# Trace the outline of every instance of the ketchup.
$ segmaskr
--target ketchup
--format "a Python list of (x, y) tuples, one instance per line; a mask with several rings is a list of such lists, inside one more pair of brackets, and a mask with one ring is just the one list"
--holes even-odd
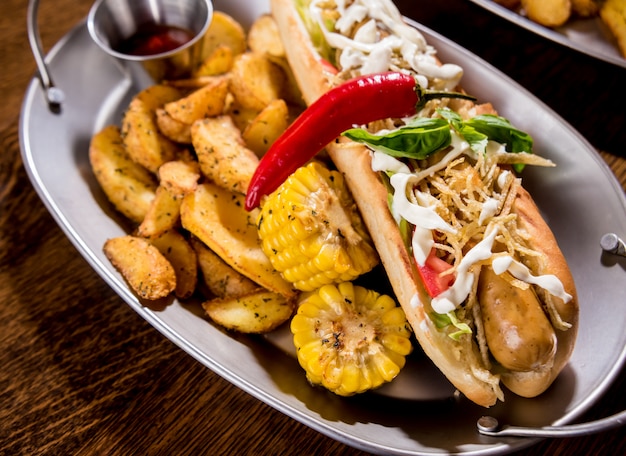
[(183, 45), (191, 40), (194, 36), (191, 31), (179, 27), (161, 24), (151, 23), (145, 23), (140, 25), (135, 33), (126, 39), (120, 42), (116, 48), (118, 52), (130, 55), (143, 56), (158, 54), (173, 50)]

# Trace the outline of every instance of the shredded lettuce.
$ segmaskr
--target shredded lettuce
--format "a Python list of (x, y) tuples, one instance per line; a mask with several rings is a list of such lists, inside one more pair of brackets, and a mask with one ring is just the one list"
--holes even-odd
[(454, 312), (450, 312), (446, 314), (439, 314), (435, 312), (430, 312), (429, 316), (437, 328), (441, 329), (445, 328), (449, 326), (455, 326), (458, 330), (451, 333), (448, 336), (457, 342), (463, 334), (471, 334), (472, 332), (470, 327), (465, 323), (460, 322)]
[[(308, 32), (312, 42), (320, 57), (324, 59), (336, 67), (335, 53), (326, 40), (323, 32), (318, 23), (313, 20), (308, 12), (311, 0), (294, 0), (296, 8)], [(327, 18), (325, 25), (328, 30), (333, 31), (335, 22)]]

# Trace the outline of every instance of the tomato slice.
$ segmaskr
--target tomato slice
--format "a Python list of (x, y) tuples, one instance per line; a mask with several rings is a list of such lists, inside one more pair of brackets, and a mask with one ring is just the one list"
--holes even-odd
[(320, 59), (324, 70), (332, 74), (336, 74), (338, 73), (338, 69), (326, 59)]
[(449, 288), (454, 282), (455, 278), (453, 274), (445, 275), (442, 276), (441, 273), (453, 267), (443, 260), (436, 256), (435, 249), (432, 249), (423, 266), (417, 265), (418, 271), (428, 293), (432, 298), (437, 296)]

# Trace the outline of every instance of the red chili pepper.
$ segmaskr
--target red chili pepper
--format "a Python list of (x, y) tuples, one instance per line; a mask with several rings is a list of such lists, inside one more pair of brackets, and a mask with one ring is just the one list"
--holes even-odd
[(452, 92), (430, 92), (425, 90), (418, 84), (413, 76), (398, 72), (388, 72), (362, 76), (348, 81), (332, 89), (323, 95), (299, 116), (296, 120), (274, 143), (262, 159), (250, 183), (246, 198), (246, 209), (251, 210), (259, 205), (261, 197), (270, 193), (276, 189), (298, 168), (303, 165), (340, 134), (356, 125), (363, 125), (381, 119), (406, 117), (416, 114), (429, 100), (437, 98), (458, 98), (475, 99), (468, 95)]
[(455, 279), (454, 275), (441, 275), (441, 273), (453, 267), (450, 264), (436, 256), (434, 249), (432, 249), (423, 266), (416, 265), (423, 283), (429, 295), (434, 298), (450, 287), (453, 283)]

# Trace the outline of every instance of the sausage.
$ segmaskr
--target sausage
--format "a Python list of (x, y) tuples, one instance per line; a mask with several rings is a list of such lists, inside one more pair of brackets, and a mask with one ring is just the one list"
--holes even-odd
[(482, 314), (486, 341), (492, 356), (504, 367), (513, 371), (530, 371), (552, 366), (557, 346), (556, 334), (536, 294), (532, 288), (522, 289), (511, 285), (512, 276), (507, 271), (498, 276), (490, 266), (484, 266), (480, 272), (478, 287), (478, 299)]

